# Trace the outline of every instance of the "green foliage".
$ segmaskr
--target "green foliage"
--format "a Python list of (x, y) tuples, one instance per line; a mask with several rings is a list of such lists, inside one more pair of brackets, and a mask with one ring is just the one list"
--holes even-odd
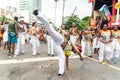
[(81, 19), (77, 16), (79, 15), (75, 15), (71, 16), (67, 16), (64, 21), (65, 27), (66, 29), (70, 29), (72, 26), (73, 21), (75, 24), (76, 22), (76, 26), (80, 29), (78, 30), (83, 30), (87, 28), (89, 24), (89, 22), (90, 16), (87, 16)]
[(79, 25), (80, 27), (79, 22), (80, 24), (80, 18), (76, 15), (72, 15), (74, 16), (67, 16), (64, 21), (65, 27), (67, 29), (71, 28), (72, 26), (73, 21), (75, 23), (76, 23), (77, 28)]
[(0, 18), (0, 23), (1, 25), (4, 21), (9, 22), (11, 20), (6, 17), (4, 16), (1, 17)]
[(2, 24), (5, 20), (5, 16), (1, 16), (3, 17), (0, 17), (0, 24)]
[(86, 29), (89, 25), (89, 21), (91, 17), (89, 16), (85, 16), (87, 17), (82, 18), (80, 24), (80, 29), (82, 30)]

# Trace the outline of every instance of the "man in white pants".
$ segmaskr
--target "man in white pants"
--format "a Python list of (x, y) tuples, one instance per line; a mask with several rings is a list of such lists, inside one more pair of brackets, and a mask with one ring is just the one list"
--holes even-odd
[(16, 57), (19, 53), (23, 53), (24, 55), (24, 51), (25, 39), (25, 34), (27, 31), (26, 24), (25, 26), (23, 18), (21, 18), (20, 23), (18, 27), (18, 40), (17, 38), (18, 41), (16, 47), (16, 49), (14, 57)]
[(51, 36), (50, 36), (48, 32), (47, 33), (47, 38), (46, 36), (47, 42), (48, 52), (48, 56), (52, 56), (53, 57), (54, 56), (53, 45), (53, 40)]
[(61, 77), (64, 75), (65, 59), (65, 56), (63, 50), (61, 46), (63, 44), (64, 40), (65, 39), (61, 36), (63, 35), (61, 35), (53, 29), (52, 25), (51, 27), (47, 19), (41, 14), (39, 14), (41, 13), (37, 11), (39, 10), (36, 10), (32, 13), (34, 13), (35, 16), (36, 14), (37, 19), (41, 21), (44, 25), (46, 29), (49, 33), (52, 38), (53, 38), (54, 42), (54, 46), (56, 53), (57, 51), (59, 62), (59, 69), (58, 76)]

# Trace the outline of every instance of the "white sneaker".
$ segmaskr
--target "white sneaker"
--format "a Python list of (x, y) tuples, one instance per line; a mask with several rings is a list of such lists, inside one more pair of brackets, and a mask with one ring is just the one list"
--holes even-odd
[(24, 54), (24, 51), (22, 51), (22, 54)]
[(15, 54), (13, 57), (17, 57), (18, 55)]

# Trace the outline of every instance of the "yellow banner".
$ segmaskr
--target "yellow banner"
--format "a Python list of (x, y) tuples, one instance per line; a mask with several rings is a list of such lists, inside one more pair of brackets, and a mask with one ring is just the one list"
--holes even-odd
[(120, 2), (117, 2), (115, 5), (115, 9), (119, 9), (120, 7)]

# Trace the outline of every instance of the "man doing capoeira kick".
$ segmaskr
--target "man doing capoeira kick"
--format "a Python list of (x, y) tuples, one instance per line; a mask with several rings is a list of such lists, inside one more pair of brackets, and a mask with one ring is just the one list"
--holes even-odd
[(47, 19), (37, 10), (36, 9), (33, 13), (37, 18), (37, 19), (43, 23), (46, 29), (49, 33), (52, 38), (53, 38), (54, 42), (54, 47), (56, 52), (57, 52), (59, 60), (59, 69), (58, 76), (61, 77), (64, 75), (64, 70), (65, 60), (65, 56), (63, 50), (61, 46), (64, 41), (64, 39), (59, 33), (54, 30), (52, 26), (51, 27)]

